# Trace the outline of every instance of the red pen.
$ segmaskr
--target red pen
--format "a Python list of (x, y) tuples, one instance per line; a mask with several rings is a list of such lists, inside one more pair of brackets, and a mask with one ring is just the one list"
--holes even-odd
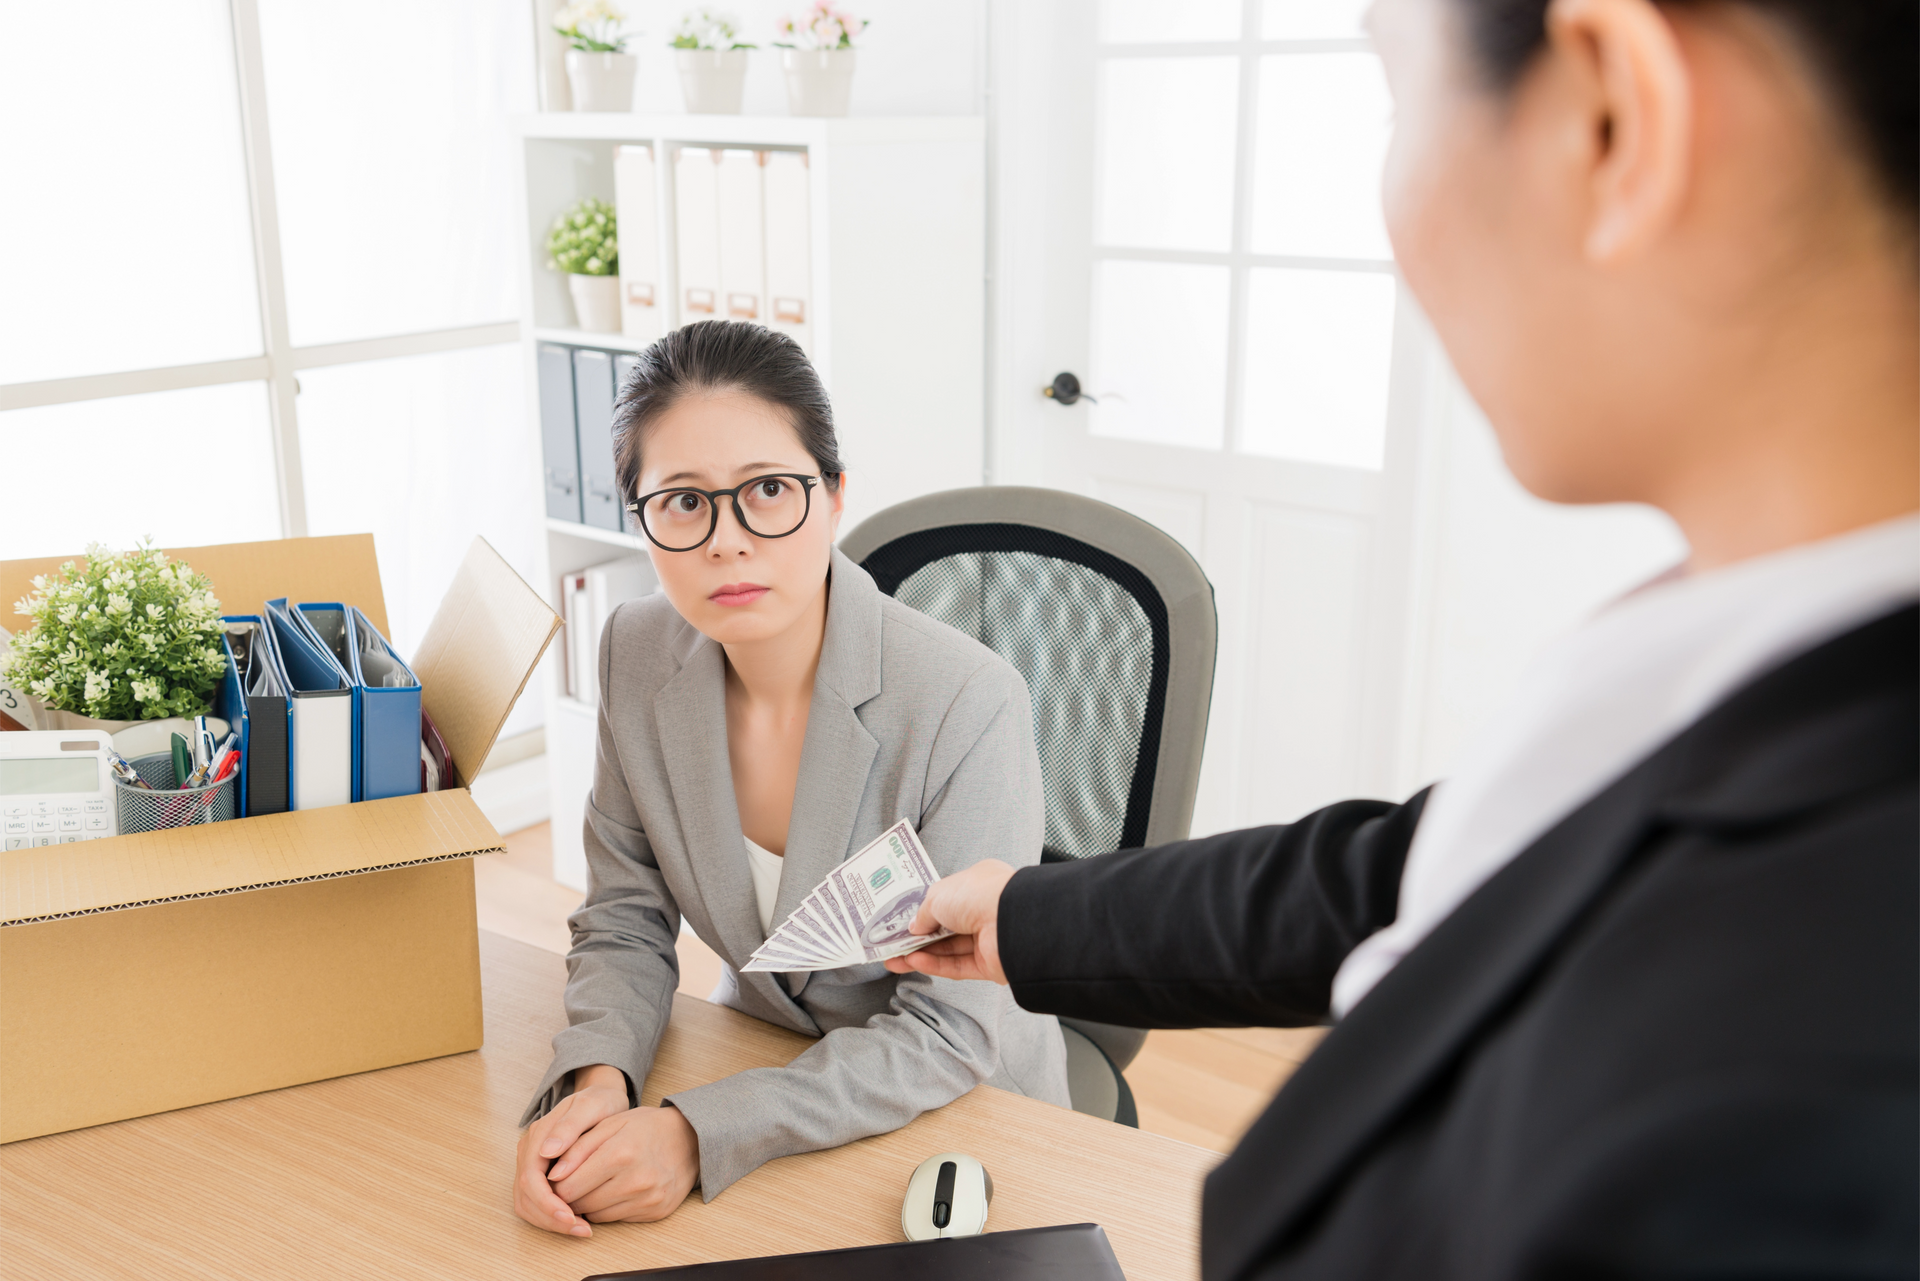
[[(240, 755), (238, 748), (229, 748), (213, 771), (213, 777), (203, 786), (216, 787), (237, 769)], [(219, 794), (217, 790), (208, 793), (202, 801), (191, 822), (198, 822), (209, 810)]]

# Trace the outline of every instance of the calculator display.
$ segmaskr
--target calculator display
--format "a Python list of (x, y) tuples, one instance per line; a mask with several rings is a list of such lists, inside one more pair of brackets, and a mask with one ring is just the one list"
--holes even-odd
[(96, 792), (100, 790), (96, 758), (46, 758), (0, 759), (0, 795), (26, 795), (85, 792)]

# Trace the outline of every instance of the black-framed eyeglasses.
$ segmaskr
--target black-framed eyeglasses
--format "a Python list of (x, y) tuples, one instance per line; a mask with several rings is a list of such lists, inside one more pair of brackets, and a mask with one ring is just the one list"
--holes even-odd
[(732, 488), (712, 491), (683, 487), (652, 492), (627, 504), (626, 510), (637, 517), (644, 533), (655, 545), (668, 552), (692, 551), (707, 544), (717, 528), (719, 499), (730, 499), (736, 520), (751, 534), (766, 539), (785, 537), (797, 531), (809, 517), (811, 488), (822, 478), (799, 474), (769, 474), (758, 476)]

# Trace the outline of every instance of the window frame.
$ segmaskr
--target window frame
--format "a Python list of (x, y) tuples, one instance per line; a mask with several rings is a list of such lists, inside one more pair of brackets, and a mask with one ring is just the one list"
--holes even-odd
[[(1398, 281), (1397, 264), (1391, 259), (1262, 254), (1251, 251), (1261, 60), (1276, 55), (1363, 53), (1378, 56), (1367, 37), (1269, 39), (1260, 34), (1265, 17), (1259, 0), (1248, 0), (1242, 6), (1241, 35), (1238, 40), (1136, 43), (1095, 40), (1093, 48), (1096, 70), (1113, 60), (1233, 56), (1238, 62), (1235, 149), (1230, 247), (1224, 251), (1153, 249), (1103, 244), (1096, 236), (1091, 238), (1090, 267), (1096, 270), (1103, 261), (1125, 261), (1220, 266), (1228, 268), (1227, 359), (1225, 373), (1225, 422), (1220, 452), (1270, 462), (1306, 462), (1310, 461), (1245, 450), (1245, 399), (1249, 300), (1254, 269), (1296, 269), (1385, 275)], [(1094, 125), (1097, 155), (1106, 155), (1103, 132), (1107, 125), (1096, 103)], [(1401, 338), (1397, 301), (1393, 346), (1389, 356), (1389, 379), (1398, 361)], [(1383, 444), (1392, 435), (1391, 411), (1382, 426)], [(1097, 209), (1102, 178), (1096, 171), (1094, 201)], [(1382, 468), (1361, 469), (1377, 474)]]
[(258, 356), (0, 385), (0, 411), (245, 382), (266, 383), (282, 537), (303, 537), (308, 533), (307, 504), (302, 470), (297, 400), (301, 370), (518, 342), (522, 330), (518, 319), (483, 324), (296, 347), (290, 340), (258, 0), (227, 0), (242, 127), (242, 139), (263, 350)]

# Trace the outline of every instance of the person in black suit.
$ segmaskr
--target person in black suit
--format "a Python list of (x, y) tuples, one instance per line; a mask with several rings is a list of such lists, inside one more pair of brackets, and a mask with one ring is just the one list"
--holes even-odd
[(1334, 1024), (1206, 1186), (1201, 1246), (1205, 1278), (1892, 1278), (1920, 1269), (1920, 548), (1920, 297), (1915, 271), (1920, 178), (1914, 0), (1378, 0), (1370, 20), (1399, 108), (1384, 198), (1398, 260), (1523, 485), (1556, 502), (1646, 502), (1669, 512), (1689, 540), (1688, 562), (1617, 602), (1548, 650), (1448, 779), (1402, 804), (1346, 801), (1292, 823), (1020, 871), (985, 862), (936, 884), (914, 927), (959, 932), (889, 967), (1007, 983), (1027, 1009), (1139, 1027)]

